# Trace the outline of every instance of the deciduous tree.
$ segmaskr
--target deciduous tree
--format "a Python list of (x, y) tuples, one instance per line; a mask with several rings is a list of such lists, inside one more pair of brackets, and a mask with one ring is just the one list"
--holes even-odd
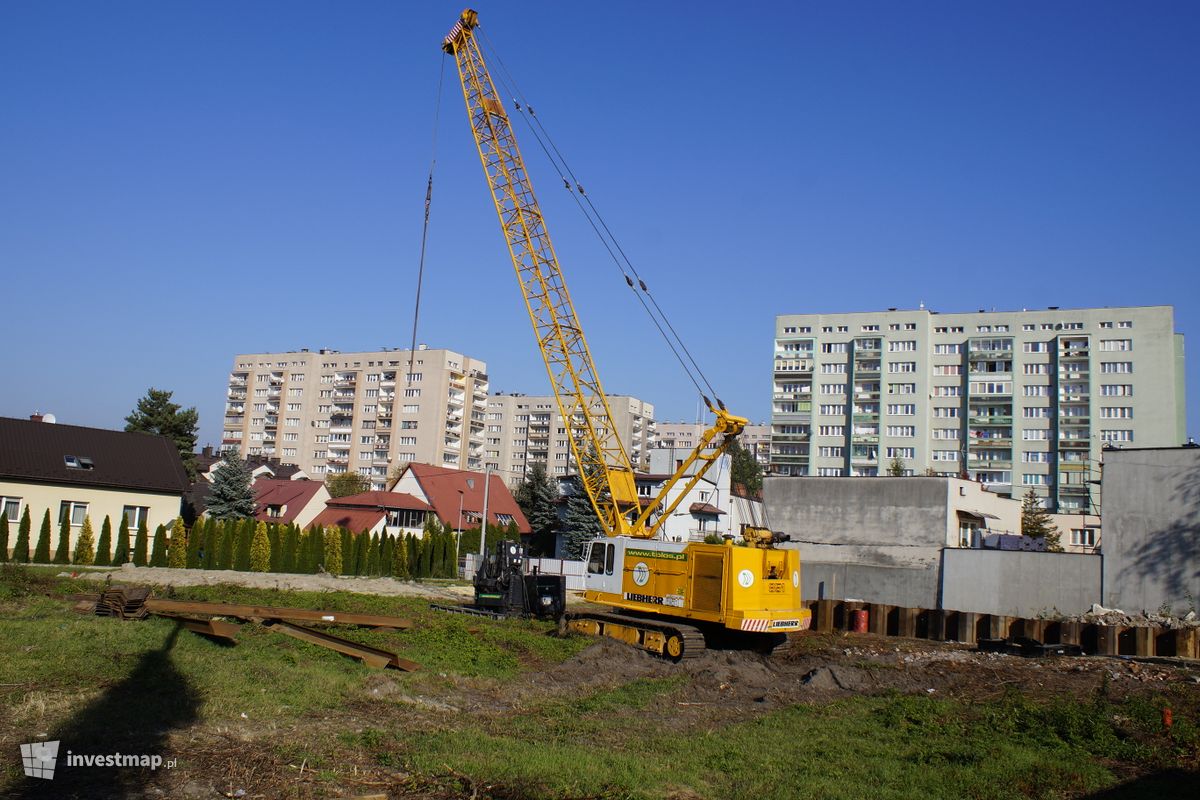
[(368, 491), (370, 487), (370, 478), (349, 470), (345, 472), (329, 475), (326, 479), (326, 487), (332, 498), (350, 496)]

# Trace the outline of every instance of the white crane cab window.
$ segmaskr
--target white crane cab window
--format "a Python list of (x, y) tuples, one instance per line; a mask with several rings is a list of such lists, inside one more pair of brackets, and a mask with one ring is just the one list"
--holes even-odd
[(588, 562), (588, 573), (596, 575), (613, 575), (615, 552), (615, 545), (601, 542), (595, 542), (590, 545), (590, 552)]

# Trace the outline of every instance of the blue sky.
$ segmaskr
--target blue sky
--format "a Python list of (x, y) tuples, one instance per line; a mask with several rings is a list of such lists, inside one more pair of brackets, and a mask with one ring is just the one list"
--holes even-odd
[[(1200, 346), (1200, 7), (1194, 3), (786, 3), (478, 3), (484, 30), (729, 407), (759, 421), (769, 417), (771, 343), (775, 314), (928, 306), (936, 310), (1170, 304), (1194, 354)], [(330, 347), (344, 351), (408, 345), (442, 38), (462, 8), (458, 3), (181, 2), (0, 4), (0, 258), (4, 286), (1, 416), (52, 410), (62, 422), (115, 428), (150, 385), (201, 411), (201, 443), (218, 441), (226, 376), (235, 353)], [(549, 390), (472, 144), (452, 63), (447, 60), (419, 341), (486, 359), (494, 390), (540, 393)], [(606, 389), (655, 402), (660, 420), (695, 418), (696, 396), (528, 135), (522, 145)], [(1200, 433), (1200, 364), (1189, 358), (1189, 432)]]

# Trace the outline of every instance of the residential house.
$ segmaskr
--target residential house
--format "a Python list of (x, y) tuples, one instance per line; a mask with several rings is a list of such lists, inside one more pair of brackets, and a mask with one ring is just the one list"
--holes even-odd
[(330, 495), (322, 481), (264, 478), (253, 481), (255, 509), (254, 516), (259, 520), (279, 524), (293, 524), (306, 529), (325, 508)]
[(382, 491), (369, 491), (359, 494), (327, 499), (323, 510), (314, 517), (309, 524), (318, 524), (324, 527), (341, 527), (356, 533), (403, 535), (410, 534), (422, 536), (426, 519), (433, 509), (427, 502), (409, 493)]
[(503, 479), (498, 474), (485, 474), (415, 463), (407, 464), (391, 488), (393, 492), (410, 494), (428, 504), (442, 523), (457, 531), (478, 527), (483, 516), (485, 486), (487, 486), (487, 520), (489, 524), (503, 526), (515, 522), (521, 535), (528, 535), (531, 531), (530, 526)]
[(52, 548), (57, 547), (59, 526), (64, 518), (70, 520), (70, 546), (72, 550), (85, 518), (90, 517), (97, 539), (105, 516), (111, 518), (114, 540), (123, 514), (128, 520), (131, 538), (143, 522), (151, 532), (159, 525), (170, 525), (180, 513), (181, 499), (189, 483), (176, 445), (164, 436), (58, 424), (36, 413), (28, 420), (0, 417), (0, 507), (8, 514), (14, 542), (17, 522), (28, 508), (32, 525), (30, 547), (34, 546), (42, 518), (48, 509), (54, 526)]

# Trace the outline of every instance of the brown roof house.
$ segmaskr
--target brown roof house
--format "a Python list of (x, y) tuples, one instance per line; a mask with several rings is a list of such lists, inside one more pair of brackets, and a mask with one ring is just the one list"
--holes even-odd
[(7, 512), (13, 534), (22, 514), (29, 509), (34, 537), (47, 508), (54, 526), (52, 548), (58, 545), (58, 531), (62, 518), (70, 519), (70, 546), (72, 550), (85, 518), (90, 516), (97, 539), (105, 516), (111, 518), (114, 540), (123, 514), (128, 518), (131, 537), (143, 521), (151, 532), (158, 524), (170, 525), (180, 513), (181, 500), (189, 482), (176, 446), (163, 436), (58, 424), (37, 413), (28, 420), (0, 417), (0, 508)]
[[(396, 492), (410, 494), (427, 503), (442, 523), (457, 531), (478, 527), (483, 514), (485, 474), (409, 462), (392, 488)], [(503, 526), (515, 522), (521, 535), (530, 535), (530, 526), (501, 476), (495, 474), (488, 476), (487, 511), (489, 524)]]
[(323, 510), (308, 524), (318, 524), (324, 527), (341, 527), (355, 533), (366, 532), (370, 534), (385, 533), (393, 535), (413, 534), (422, 536), (426, 517), (434, 510), (426, 502), (410, 494), (384, 491), (370, 491), (359, 494), (328, 499)]
[(254, 493), (255, 511), (254, 515), (257, 519), (271, 523), (284, 524), (293, 524), (306, 529), (325, 508), (330, 496), (325, 484), (320, 481), (260, 477), (252, 483), (252, 489)]

